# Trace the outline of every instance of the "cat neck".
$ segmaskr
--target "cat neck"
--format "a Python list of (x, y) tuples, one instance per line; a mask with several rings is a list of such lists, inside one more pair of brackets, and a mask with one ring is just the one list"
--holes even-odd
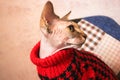
[(48, 39), (47, 39), (43, 36), (42, 35), (40, 46), (39, 56), (40, 58), (44, 58), (49, 56), (53, 54), (53, 53), (58, 49), (54, 47), (49, 43)]
[(70, 47), (74, 48), (74, 46), (73, 45), (65, 46), (64, 45), (60, 47), (54, 47), (50, 44), (48, 39), (47, 39), (43, 36), (41, 37), (40, 46), (39, 57), (42, 58), (44, 58), (56, 53), (57, 51), (68, 48), (72, 48)]

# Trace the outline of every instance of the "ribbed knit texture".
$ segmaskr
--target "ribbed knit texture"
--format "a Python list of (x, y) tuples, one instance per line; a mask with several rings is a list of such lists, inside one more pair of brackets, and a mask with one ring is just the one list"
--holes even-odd
[(42, 80), (117, 80), (115, 75), (109, 67), (103, 62), (95, 56), (92, 54), (88, 52), (84, 51), (79, 51), (75, 49), (71, 48), (61, 50), (52, 55), (47, 57), (43, 59), (39, 58), (39, 55), (40, 43), (41, 42), (37, 43), (33, 49), (32, 49), (30, 57), (31, 57), (31, 61), (37, 66), (37, 70), (39, 75), (41, 79)]

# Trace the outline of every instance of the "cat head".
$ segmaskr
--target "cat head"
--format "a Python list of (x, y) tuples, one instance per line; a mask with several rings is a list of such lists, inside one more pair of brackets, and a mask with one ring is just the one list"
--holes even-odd
[(41, 15), (40, 22), (40, 28), (42, 33), (47, 40), (53, 47), (57, 47), (59, 48), (69, 46), (73, 45), (71, 46), (81, 47), (81, 46), (85, 41), (87, 36), (86, 35), (80, 28), (78, 24), (72, 21), (68, 20), (68, 16), (70, 15), (71, 11), (63, 17), (61, 18), (57, 15), (54, 13), (53, 5), (49, 0), (45, 5)]

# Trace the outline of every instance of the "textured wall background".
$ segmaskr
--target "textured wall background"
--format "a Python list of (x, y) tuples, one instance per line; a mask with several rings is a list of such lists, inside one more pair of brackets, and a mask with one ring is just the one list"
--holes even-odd
[[(40, 40), (39, 29), (39, 21), (41, 12), (43, 8), (43, 6), (47, 0), (0, 0), (0, 80), (39, 80), (39, 79), (37, 75), (35, 67), (31, 62), (29, 57), (31, 48), (36, 44), (36, 42)], [(70, 1), (64, 0), (50, 0), (53, 2), (55, 9), (56, 14), (57, 14), (62, 17), (64, 15), (69, 11), (71, 10), (72, 12), (70, 18), (76, 18), (89, 16), (98, 15), (105, 15), (111, 17), (117, 21), (120, 25), (120, 15), (119, 17), (120, 11), (120, 0), (68, 0)]]

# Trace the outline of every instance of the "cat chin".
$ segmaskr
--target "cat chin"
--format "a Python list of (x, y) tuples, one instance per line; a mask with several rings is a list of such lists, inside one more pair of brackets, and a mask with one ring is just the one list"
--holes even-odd
[(80, 48), (80, 46), (72, 45), (66, 45), (66, 46), (58, 49), (53, 52), (53, 54), (63, 49), (72, 48), (76, 48), (74, 49)]

